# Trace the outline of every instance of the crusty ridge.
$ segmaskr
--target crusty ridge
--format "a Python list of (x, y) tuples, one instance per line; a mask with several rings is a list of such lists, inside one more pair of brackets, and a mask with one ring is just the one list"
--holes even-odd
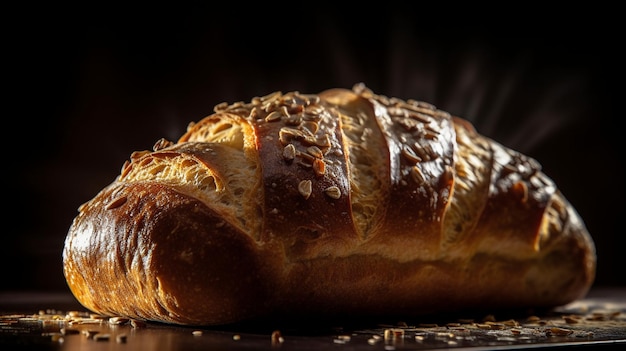
[(387, 143), (375, 118), (372, 106), (358, 95), (351, 91), (343, 89), (332, 89), (319, 94), (322, 99), (336, 106), (341, 120), (341, 128), (344, 135), (344, 149), (347, 154), (347, 160), (350, 172), (350, 184), (351, 206), (354, 220), (361, 238), (366, 239), (371, 233), (376, 231), (385, 213), (385, 206), (381, 206), (382, 203), (388, 203), (389, 199), (390, 156)]
[(127, 183), (154, 182), (167, 184), (181, 192), (197, 197), (245, 233), (257, 238), (261, 225), (260, 205), (262, 193), (258, 190), (259, 176), (259, 162), (255, 158), (253, 135), (247, 122), (235, 115), (223, 114), (208, 116), (198, 123), (191, 123), (187, 132), (175, 143), (161, 140), (156, 143), (152, 151), (135, 152), (124, 167), (118, 180)]
[(387, 210), (377, 231), (368, 236), (368, 240), (363, 249), (367, 254), (375, 254), (405, 262), (416, 260), (432, 261), (440, 255), (442, 220), (453, 192), (454, 172), (453, 168), (455, 147), (453, 121), (448, 113), (437, 109), (431, 104), (413, 100), (404, 100), (375, 94), (361, 83), (353, 86), (353, 91), (369, 104), (373, 113), (371, 118), (377, 122), (385, 141), (385, 148), (388, 155), (388, 178), (389, 196), (378, 205)]
[(443, 234), (442, 249), (447, 251), (454, 250), (459, 247), (458, 242), (463, 239), (468, 240), (467, 235), (471, 233), (476, 225), (485, 206), (489, 189), (492, 166), (492, 153), (488, 142), (477, 134), (472, 126), (464, 120), (455, 119), (456, 151), (454, 158), (455, 179), (453, 195), (443, 221)]
[[(228, 181), (229, 205), (228, 211), (234, 214), (239, 222), (243, 224), (243, 231), (258, 240), (262, 225), (262, 212), (261, 208), (263, 194), (260, 185), (260, 164), (256, 150), (256, 139), (248, 121), (237, 114), (223, 112), (211, 115), (206, 117), (197, 123), (193, 123), (189, 125), (186, 133), (178, 140), (178, 144), (185, 143), (203, 143), (224, 145), (229, 147), (224, 155), (215, 155), (221, 158), (221, 170)], [(207, 168), (207, 172), (212, 171)]]

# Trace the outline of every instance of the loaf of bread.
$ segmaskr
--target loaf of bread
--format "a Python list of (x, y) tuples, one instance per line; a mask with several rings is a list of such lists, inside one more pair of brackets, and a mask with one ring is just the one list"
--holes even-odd
[(93, 312), (182, 325), (220, 325), (266, 317), (415, 316), (470, 310), (552, 308), (585, 296), (595, 279), (596, 257), (594, 243), (579, 215), (535, 160), (479, 134), (468, 121), (444, 112), (427, 103), (377, 95), (361, 83), (350, 89), (332, 89), (316, 94), (277, 92), (245, 102), (217, 104), (212, 114), (191, 125), (178, 141), (159, 140), (150, 151), (135, 151), (123, 166), (119, 177), (80, 207), (66, 238), (63, 254), (63, 267), (68, 286), (80, 303)]

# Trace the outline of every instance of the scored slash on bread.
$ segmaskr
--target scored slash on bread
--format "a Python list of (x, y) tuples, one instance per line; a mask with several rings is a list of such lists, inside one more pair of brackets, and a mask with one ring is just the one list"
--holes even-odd
[(68, 232), (63, 253), (64, 273), (71, 291), (84, 306), (94, 312), (160, 322), (193, 325), (217, 325), (265, 317), (308, 317), (404, 315), (412, 316), (469, 309), (555, 307), (584, 296), (593, 282), (596, 265), (595, 246), (580, 216), (541, 169), (538, 162), (479, 134), (469, 122), (426, 103), (377, 95), (360, 83), (351, 89), (331, 89), (318, 94), (274, 93), (245, 102), (217, 104), (213, 114), (191, 125), (177, 142), (159, 140), (151, 151), (134, 152), (118, 177), (88, 202), (82, 205)]

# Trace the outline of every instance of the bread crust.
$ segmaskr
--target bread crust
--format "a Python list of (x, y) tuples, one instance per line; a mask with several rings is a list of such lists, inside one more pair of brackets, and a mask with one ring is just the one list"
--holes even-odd
[(594, 281), (596, 264), (595, 246), (580, 216), (534, 160), (480, 135), (469, 122), (421, 102), (378, 96), (360, 84), (351, 90), (333, 89), (314, 95), (281, 92), (253, 99), (248, 104), (218, 105), (213, 115), (191, 126), (177, 142), (158, 141), (153, 151), (135, 152), (118, 177), (81, 208), (69, 229), (63, 253), (64, 273), (71, 291), (82, 304), (93, 312), (182, 325), (218, 325), (266, 317), (300, 317), (420, 315), (475, 309), (510, 309), (560, 306), (585, 295)]

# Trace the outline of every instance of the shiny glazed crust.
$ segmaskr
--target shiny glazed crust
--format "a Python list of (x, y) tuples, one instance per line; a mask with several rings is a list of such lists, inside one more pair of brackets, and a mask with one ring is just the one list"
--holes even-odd
[(480, 135), (468, 122), (422, 102), (384, 97), (359, 84), (351, 90), (333, 89), (317, 94), (275, 93), (243, 103), (216, 105), (215, 113), (190, 126), (178, 142), (158, 141), (152, 151), (134, 152), (116, 180), (81, 207), (68, 232), (63, 253), (64, 271), (70, 290), (87, 309), (103, 314), (185, 325), (218, 325), (272, 316), (377, 316), (394, 314), (412, 316), (472, 309), (551, 307), (565, 304), (585, 295), (593, 282), (596, 265), (595, 246), (580, 217), (534, 160)]

